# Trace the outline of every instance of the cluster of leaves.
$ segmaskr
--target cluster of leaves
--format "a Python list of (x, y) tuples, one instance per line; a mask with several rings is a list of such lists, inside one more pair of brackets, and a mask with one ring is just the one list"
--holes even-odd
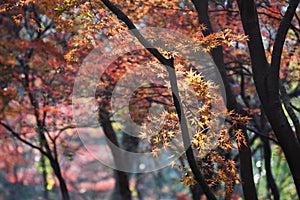
[[(227, 113), (219, 107), (214, 107), (217, 101), (221, 101), (216, 92), (217, 86), (210, 81), (205, 81), (203, 76), (195, 71), (191, 70), (177, 72), (184, 75), (184, 80), (188, 85), (179, 85), (183, 88), (180, 94), (183, 99), (184, 110), (190, 124), (189, 128), (192, 148), (194, 149), (199, 168), (207, 177), (206, 179), (210, 186), (219, 186), (225, 183), (225, 194), (232, 194), (235, 183), (239, 180), (236, 166), (234, 161), (224, 157), (225, 153), (237, 149), (236, 144), (239, 148), (246, 141), (240, 129), (235, 132), (236, 137), (228, 135), (229, 129), (237, 124), (244, 124), (249, 119), (232, 112)], [(165, 153), (179, 155), (184, 152), (182, 142), (180, 131), (180, 122), (173, 106), (169, 104), (159, 116), (149, 115), (149, 121), (156, 121), (163, 119), (156, 128), (148, 129), (147, 124), (144, 124), (144, 128), (139, 138), (147, 141), (151, 146), (150, 150), (155, 157)], [(192, 185), (197, 184), (188, 166), (173, 162), (171, 165), (175, 166), (183, 172), (184, 176), (180, 177), (184, 185)], [(232, 125), (226, 124), (222, 125), (222, 120), (226, 118), (231, 118)], [(196, 105), (191, 101), (197, 101)], [(222, 117), (220, 113), (225, 114)], [(186, 156), (180, 155), (184, 158)]]
[[(209, 52), (213, 49), (219, 46), (224, 45), (228, 47), (233, 47), (238, 42), (243, 42), (248, 40), (248, 38), (246, 35), (240, 34), (234, 34), (233, 30), (228, 28), (227, 28), (222, 31), (215, 33), (213, 33), (209, 35), (204, 37), (200, 32), (196, 35), (194, 37), (201, 46), (205, 52)], [(204, 28), (202, 25), (201, 31), (205, 31), (206, 29), (205, 25)]]

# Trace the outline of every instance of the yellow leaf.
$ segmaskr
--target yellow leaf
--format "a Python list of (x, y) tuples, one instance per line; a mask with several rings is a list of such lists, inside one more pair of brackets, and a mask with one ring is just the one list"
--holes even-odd
[(48, 183), (46, 188), (48, 189), (46, 190), (52, 190), (52, 189), (55, 184), (55, 180), (52, 178), (48, 180)]

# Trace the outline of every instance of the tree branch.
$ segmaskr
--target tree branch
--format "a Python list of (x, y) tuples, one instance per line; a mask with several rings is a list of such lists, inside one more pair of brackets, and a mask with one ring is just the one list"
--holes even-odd
[(22, 142), (27, 145), (34, 149), (36, 149), (40, 152), (48, 157), (48, 153), (43, 150), (42, 148), (37, 146), (26, 140), (21, 137), (19, 133), (15, 132), (10, 126), (0, 121), (0, 124), (7, 130), (15, 137)]
[(271, 63), (271, 67), (268, 74), (269, 83), (269, 87), (267, 88), (272, 89), (269, 91), (275, 93), (275, 95), (278, 95), (279, 91), (279, 78), (280, 64), (282, 52), (286, 36), (292, 20), (296, 10), (299, 3), (299, 0), (291, 0), (286, 12), (280, 23), (276, 36), (273, 48)]
[(281, 96), (281, 97), (285, 108), (292, 121), (295, 128), (296, 135), (299, 143), (300, 143), (300, 123), (298, 118), (294, 111), (292, 106), (291, 106), (289, 97), (283, 84), (282, 83), (280, 88)]

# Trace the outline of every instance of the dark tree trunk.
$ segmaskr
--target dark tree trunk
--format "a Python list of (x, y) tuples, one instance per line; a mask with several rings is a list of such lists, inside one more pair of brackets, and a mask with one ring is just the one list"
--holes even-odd
[(53, 159), (54, 158), (48, 158), (50, 159), (50, 163), (59, 182), (59, 185), (63, 200), (70, 200), (69, 193), (64, 179), (62, 175), (60, 167), (58, 161)]
[(194, 200), (198, 200), (202, 197), (200, 196), (204, 194), (199, 184), (195, 184), (197, 185), (190, 186), (190, 190), (192, 194), (192, 199)]
[(279, 200), (280, 198), (279, 192), (273, 176), (272, 174), (271, 163), (271, 152), (270, 143), (268, 139), (262, 138), (264, 147), (264, 155), (265, 167), (267, 180), (267, 184), (268, 186), (271, 190), (273, 197), (274, 200)]
[(121, 154), (120, 156), (117, 152), (115, 152), (109, 143), (110, 142), (117, 147), (121, 148), (117, 139), (116, 134), (113, 129), (108, 117), (106, 114), (101, 113), (101, 121), (104, 132), (105, 135), (113, 155), (115, 164), (116, 166), (115, 174), (116, 180), (116, 189), (119, 193), (119, 197), (123, 200), (131, 200), (131, 193), (129, 187), (129, 180), (128, 175), (126, 172), (118, 170), (121, 166), (125, 164), (125, 163)]
[[(252, 200), (257, 199), (257, 194), (253, 177), (252, 156), (252, 155), (249, 142), (248, 135), (246, 134), (244, 134), (245, 139), (246, 137), (247, 146), (243, 144), (239, 149), (240, 166), (242, 185), (243, 189), (244, 197), (246, 200)], [(242, 129), (244, 133), (246, 133), (247, 130), (246, 129), (242, 127), (237, 127)]]

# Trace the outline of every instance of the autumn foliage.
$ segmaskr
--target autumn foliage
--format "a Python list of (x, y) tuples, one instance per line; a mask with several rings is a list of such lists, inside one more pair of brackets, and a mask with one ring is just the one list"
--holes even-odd
[[(50, 199), (54, 198), (73, 199), (114, 198), (129, 199), (146, 197), (159, 184), (163, 185), (158, 193), (167, 198), (194, 198), (223, 199), (297, 198), (300, 192), (300, 162), (298, 158), (300, 151), (299, 79), (300, 75), (299, 61), (300, 21), (299, 0), (281, 1), (240, 0), (236, 1), (173, 1), (153, 0), (149, 1), (69, 0), (4, 0), (0, 6), (0, 65), (1, 69), (0, 86), (0, 191), (18, 184), (22, 187), (43, 185), (24, 198), (37, 198)], [(176, 155), (178, 159), (170, 162), (167, 169), (158, 170), (151, 187), (146, 175), (134, 175), (117, 170), (106, 169), (87, 149), (98, 149), (98, 144), (85, 147), (82, 141), (89, 140), (95, 141), (105, 137), (119, 148), (136, 153), (151, 153), (153, 157), (160, 159), (167, 155)], [(83, 114), (79, 121), (73, 116), (83, 111), (72, 106), (73, 88), (82, 65), (91, 66), (98, 65), (96, 69), (104, 71), (95, 83), (90, 83), (89, 87), (96, 85), (94, 99), (98, 106), (90, 116)], [(208, 61), (214, 62), (220, 81), (216, 82), (209, 77), (204, 68), (189, 60), (189, 55), (208, 55)], [(115, 113), (125, 114), (127, 105), (132, 122), (141, 127), (140, 133), (130, 137), (120, 128), (124, 124), (112, 117)], [(115, 51), (101, 51), (102, 58), (118, 55), (108, 66), (95, 58), (90, 63), (85, 60), (97, 48), (104, 49), (111, 38), (118, 42), (118, 46), (112, 46)], [(111, 101), (121, 83), (127, 93), (134, 89), (128, 102), (119, 101), (116, 111)], [(144, 27), (153, 27), (175, 31), (187, 37), (176, 40), (172, 34), (160, 34)], [(145, 84), (135, 88), (134, 75), (156, 80), (156, 84)], [(15, 199), (22, 198), (8, 188), (2, 198)], [(80, 86), (82, 98), (88, 93), (86, 84)], [(165, 46), (154, 45), (152, 49), (145, 44), (154, 44), (164, 42)], [(141, 47), (134, 50), (127, 48), (127, 44)], [(151, 128), (147, 126), (153, 122), (162, 122)], [(122, 34), (135, 27), (128, 37)], [(152, 73), (143, 70), (143, 66), (150, 68)], [(176, 181), (178, 188), (172, 187)], [(82, 135), (76, 132), (87, 133)]]

